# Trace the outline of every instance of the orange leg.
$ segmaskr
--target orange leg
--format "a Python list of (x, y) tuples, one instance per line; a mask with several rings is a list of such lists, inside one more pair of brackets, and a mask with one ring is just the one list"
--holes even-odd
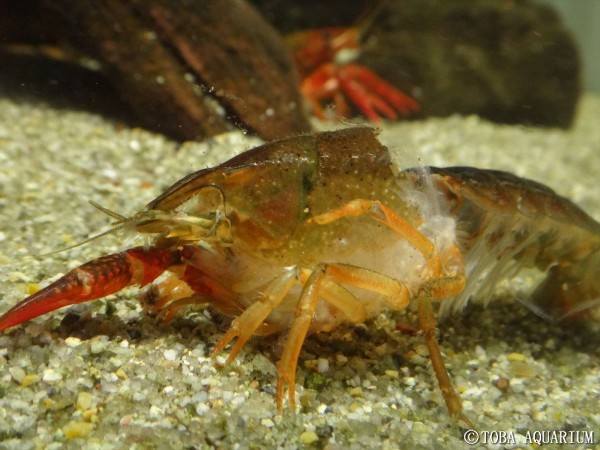
[(187, 306), (195, 306), (210, 303), (218, 309), (223, 315), (230, 316), (237, 315), (241, 309), (237, 298), (230, 288), (204, 271), (194, 266), (189, 257), (196, 251), (192, 246), (183, 249), (183, 260), (187, 263), (169, 267), (169, 275), (157, 283), (153, 283), (146, 291), (140, 294), (139, 299), (145, 309), (168, 322), (183, 308)]
[(148, 310), (151, 314), (155, 314), (166, 322), (170, 322), (181, 309), (187, 306), (205, 303), (183, 279), (181, 278), (187, 266), (183, 266), (171, 267), (169, 276), (157, 283), (150, 285), (146, 291), (140, 293), (139, 299), (144, 308)]
[[(344, 314), (349, 322), (358, 324), (364, 322), (368, 317), (365, 305), (346, 289), (335, 282), (331, 281), (328, 279), (324, 279), (321, 284), (320, 295), (326, 302), (344, 313)], [(329, 331), (323, 328), (319, 331)]]
[[(296, 317), (290, 330), (278, 368), (277, 401), (278, 409), (281, 410), (283, 405), (283, 391), (287, 383), (290, 407), (295, 408), (295, 383), (298, 357), (310, 326), (319, 297), (326, 298), (319, 289), (326, 283), (342, 283), (384, 294), (390, 299), (390, 306), (397, 310), (407, 306), (412, 296), (405, 286), (390, 277), (365, 269), (343, 264), (328, 264), (319, 266), (308, 278), (305, 285), (296, 310)], [(443, 360), (435, 334), (436, 326), (435, 317), (430, 300), (455, 296), (464, 289), (465, 279), (463, 275), (459, 275), (429, 280), (422, 285), (417, 296), (419, 309), (419, 325), (424, 334), (438, 383), (451, 417), (455, 420), (463, 420), (467, 425), (472, 427), (471, 421), (463, 414), (460, 400), (453, 387)], [(352, 309), (352, 303), (346, 304), (335, 302), (343, 312)]]
[(410, 293), (402, 283), (381, 274), (363, 268), (342, 264), (320, 265), (316, 270), (293, 268), (286, 271), (274, 279), (265, 289), (260, 299), (250, 305), (240, 316), (235, 319), (227, 332), (217, 344), (212, 354), (213, 358), (231, 342), (237, 338), (226, 361), (228, 365), (239, 353), (252, 334), (263, 334), (281, 330), (277, 325), (264, 322), (274, 309), (278, 307), (294, 283), (298, 282), (304, 285), (296, 310), (296, 315), (288, 336), (278, 368), (277, 406), (281, 410), (283, 403), (283, 393), (286, 383), (289, 387), (290, 406), (295, 407), (295, 382), (298, 356), (313, 318), (318, 299), (322, 299), (342, 312), (351, 323), (362, 323), (367, 317), (366, 306), (340, 284), (345, 284), (382, 294), (391, 308), (401, 309), (409, 305)]
[(277, 277), (268, 285), (260, 299), (251, 304), (241, 315), (232, 322), (231, 326), (225, 335), (220, 339), (212, 353), (213, 358), (229, 344), (233, 339), (237, 338), (236, 342), (231, 350), (226, 362), (227, 365), (236, 357), (247, 341), (263, 323), (267, 317), (281, 302), (291, 287), (298, 277), (297, 269), (294, 268), (286, 271)]
[[(392, 278), (377, 272), (367, 269), (346, 264), (327, 264), (327, 275), (338, 283), (359, 288), (382, 295), (390, 309), (399, 310), (406, 308), (410, 300), (411, 295), (407, 287), (402, 283)], [(330, 302), (343, 311), (352, 307), (352, 304), (337, 304)]]
[(418, 308), (419, 325), (424, 334), (433, 368), (443, 397), (450, 415), (453, 420), (461, 420), (471, 428), (474, 428), (473, 424), (463, 412), (461, 401), (454, 388), (451, 381), (440, 350), (438, 342), (435, 335), (436, 327), (435, 314), (431, 304), (431, 300), (449, 297), (459, 294), (464, 288), (465, 280), (464, 274), (459, 276), (434, 279), (427, 282), (422, 286), (417, 296)]
[(282, 356), (278, 364), (278, 376), (276, 396), (277, 407), (280, 412), (283, 407), (283, 392), (286, 384), (288, 385), (289, 401), (290, 406), (293, 412), (295, 409), (295, 386), (297, 363), (300, 351), (303, 344), (314, 314), (319, 296), (319, 286), (324, 276), (324, 272), (323, 268), (316, 268), (309, 277), (305, 285), (298, 303), (296, 311), (296, 317), (288, 335)]
[[(296, 281), (305, 285), (312, 271), (305, 269), (291, 268), (274, 279), (265, 289), (261, 298), (253, 303), (238, 317), (232, 323), (230, 328), (217, 344), (212, 353), (213, 358), (237, 337), (236, 343), (232, 348), (226, 361), (227, 365), (234, 359), (250, 337), (254, 334), (270, 334), (281, 329), (275, 324), (269, 324), (264, 321), (281, 302)], [(321, 290), (322, 297), (331, 304), (344, 312), (349, 320), (355, 323), (360, 323), (366, 319), (366, 312), (363, 304), (349, 292), (337, 284), (325, 280)]]
[[(388, 301), (390, 307), (394, 309), (401, 309), (407, 306), (410, 300), (411, 296), (406, 286), (394, 279), (370, 270), (345, 264), (321, 264), (306, 278), (303, 290), (296, 309), (295, 318), (287, 338), (283, 353), (278, 365), (278, 378), (276, 399), (278, 408), (281, 412), (283, 405), (283, 392), (287, 383), (290, 408), (295, 409), (295, 385), (298, 357), (315, 313), (318, 299), (321, 298), (340, 309), (353, 323), (360, 323), (367, 318), (365, 307), (353, 296), (338, 284), (344, 284), (382, 294)], [(356, 315), (357, 303), (361, 305)], [(303, 271), (305, 275), (310, 271)]]
[[(419, 310), (419, 326), (424, 333), (433, 367), (445, 402), (453, 420), (462, 419), (467, 425), (472, 426), (470, 420), (463, 414), (461, 402), (452, 385), (440, 351), (439, 345), (435, 336), (436, 322), (431, 302), (454, 296), (463, 291), (466, 282), (462, 260), (459, 249), (453, 246), (444, 254), (440, 256), (434, 245), (413, 226), (397, 215), (389, 208), (377, 201), (372, 201), (357, 199), (328, 212), (314, 217), (310, 220), (320, 224), (326, 224), (345, 217), (352, 217), (369, 214), (376, 220), (383, 223), (403, 237), (412, 245), (424, 255), (430, 272), (429, 280), (421, 285), (417, 294)], [(450, 275), (444, 275), (444, 268), (450, 269)]]

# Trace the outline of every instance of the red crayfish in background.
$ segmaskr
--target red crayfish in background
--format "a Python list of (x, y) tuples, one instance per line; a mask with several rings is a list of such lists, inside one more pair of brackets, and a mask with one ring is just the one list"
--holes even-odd
[(323, 120), (329, 118), (323, 106), (332, 102), (335, 107), (335, 115), (339, 117), (351, 117), (351, 108), (346, 98), (348, 98), (358, 111), (371, 121), (379, 121), (382, 116), (388, 119), (395, 119), (399, 116), (407, 116), (420, 110), (420, 105), (413, 98), (397, 89), (368, 68), (352, 61), (359, 55), (362, 44), (369, 31), (374, 19), (387, 2), (381, 0), (370, 12), (366, 12), (354, 27), (335, 27), (296, 32), (285, 37), (302, 78), (300, 89), (304, 97), (309, 104), (314, 115)]

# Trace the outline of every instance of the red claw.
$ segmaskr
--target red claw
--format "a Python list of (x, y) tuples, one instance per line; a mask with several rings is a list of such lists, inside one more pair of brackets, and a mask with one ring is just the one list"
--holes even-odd
[(324, 121), (328, 118), (323, 108), (323, 103), (332, 102), (336, 108), (336, 114), (340, 117), (350, 116), (350, 108), (347, 100), (351, 101), (361, 113), (371, 121), (378, 121), (383, 116), (389, 119), (396, 119), (398, 115), (407, 116), (420, 110), (419, 103), (384, 80), (371, 70), (361, 65), (349, 61), (339, 62), (339, 56), (343, 50), (360, 51), (360, 30), (356, 28), (327, 28), (305, 32), (299, 32), (289, 36), (288, 40), (296, 64), (302, 76), (301, 91), (316, 116)]
[(346, 83), (344, 90), (348, 96), (352, 99), (360, 110), (371, 120), (378, 120), (378, 114), (373, 109), (378, 110), (385, 116), (390, 119), (395, 119), (398, 113), (404, 116), (420, 111), (420, 105), (410, 96), (400, 91), (390, 84), (385, 81), (372, 71), (366, 67), (356, 64), (348, 64), (339, 68), (339, 72), (342, 79), (342, 84)]
[(72, 270), (53, 283), (20, 302), (0, 317), (0, 331), (22, 323), (46, 313), (65, 306), (84, 302), (104, 297), (117, 292), (128, 286), (137, 284), (143, 286), (151, 282), (170, 266), (177, 263), (180, 259), (179, 251), (161, 248), (145, 250), (139, 247), (119, 253), (105, 256), (88, 262)]
[(420, 110), (420, 104), (411, 97), (392, 86), (366, 67), (352, 63), (341, 65), (329, 63), (322, 65), (302, 81), (301, 91), (311, 106), (316, 116), (322, 119), (326, 119), (326, 115), (321, 106), (321, 102), (333, 99), (336, 109), (336, 113), (341, 117), (349, 116), (349, 107), (344, 97), (347, 96), (356, 106), (359, 111), (371, 121), (378, 121), (383, 116), (389, 119), (396, 119), (398, 115), (407, 116), (412, 113)]

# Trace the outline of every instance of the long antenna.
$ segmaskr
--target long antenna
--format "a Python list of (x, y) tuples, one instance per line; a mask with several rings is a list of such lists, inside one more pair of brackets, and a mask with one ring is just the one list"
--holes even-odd
[(126, 221), (127, 219), (128, 218), (119, 214), (114, 211), (110, 210), (91, 200), (88, 201), (91, 205), (105, 214), (116, 219), (121, 222)]
[(358, 29), (358, 40), (361, 41), (366, 37), (371, 30), (374, 23), (377, 18), (386, 5), (389, 3), (389, 0), (379, 0), (376, 4), (369, 3), (369, 5), (373, 5), (368, 9), (357, 19), (355, 27)]
[(107, 235), (112, 234), (124, 228), (131, 219), (106, 208), (91, 200), (88, 201), (91, 205), (105, 214), (117, 220), (110, 229), (95, 235), (69, 246), (47, 253), (37, 255), (37, 257), (44, 257), (52, 255), (75, 248), (82, 246)]

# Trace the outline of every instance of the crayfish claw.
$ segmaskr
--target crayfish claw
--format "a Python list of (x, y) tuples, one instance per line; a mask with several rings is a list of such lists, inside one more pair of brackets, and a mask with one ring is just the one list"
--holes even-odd
[(88, 262), (70, 271), (58, 280), (15, 305), (0, 317), (0, 331), (22, 323), (46, 313), (70, 305), (98, 299), (117, 292), (130, 285), (137, 284), (144, 285), (152, 281), (178, 258), (174, 253), (166, 249), (156, 249), (146, 252), (138, 247), (120, 253), (108, 255)]

